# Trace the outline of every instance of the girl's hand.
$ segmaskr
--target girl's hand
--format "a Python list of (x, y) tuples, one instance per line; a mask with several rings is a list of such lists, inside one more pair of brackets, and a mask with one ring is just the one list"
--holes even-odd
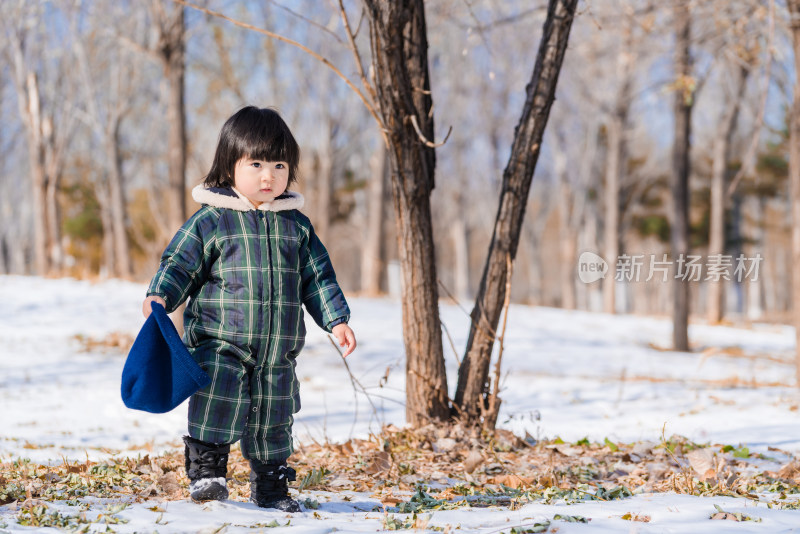
[(341, 346), (346, 347), (346, 349), (341, 356), (346, 357), (354, 351), (356, 347), (356, 339), (353, 330), (345, 323), (341, 323), (333, 327), (332, 332)]
[(148, 297), (144, 300), (142, 309), (144, 317), (147, 319), (152, 312), (151, 302), (155, 301), (161, 305), (166, 308), (166, 304), (163, 298), (158, 296), (154, 295)]

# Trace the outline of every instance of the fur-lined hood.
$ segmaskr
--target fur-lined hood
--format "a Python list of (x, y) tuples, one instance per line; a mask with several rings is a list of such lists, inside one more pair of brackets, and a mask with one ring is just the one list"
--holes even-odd
[[(198, 203), (214, 207), (230, 209), (238, 211), (255, 211), (251, 202), (233, 187), (223, 188), (207, 188), (201, 184), (192, 189), (192, 198)], [(257, 209), (264, 211), (282, 211), (296, 209), (301, 209), (304, 205), (304, 197), (296, 192), (287, 191), (270, 202), (262, 203)]]

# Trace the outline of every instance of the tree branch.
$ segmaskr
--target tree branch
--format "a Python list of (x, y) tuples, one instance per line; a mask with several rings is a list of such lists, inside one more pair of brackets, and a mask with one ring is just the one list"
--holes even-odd
[(352, 30), (343, 4), (343, 0), (339, 0), (340, 13), (351, 49), (353, 53), (356, 65), (362, 84), (367, 91), (371, 100), (373, 107), (375, 107), (375, 103), (377, 99), (375, 89), (369, 82), (366, 77), (361, 59), (355, 40), (355, 36)]
[(221, 13), (195, 4), (185, 0), (172, 0), (173, 2), (199, 11), (211, 16), (222, 19), (242, 28), (250, 30), (297, 47), (322, 63), (335, 72), (361, 99), (368, 111), (376, 121), (383, 132), (385, 128), (378, 114), (375, 108), (368, 99), (331, 61), (314, 51), (300, 43), (276, 33), (236, 20)]

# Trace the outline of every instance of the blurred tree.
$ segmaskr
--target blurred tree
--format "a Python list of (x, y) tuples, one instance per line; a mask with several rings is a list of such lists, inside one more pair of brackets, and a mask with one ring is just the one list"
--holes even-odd
[[(137, 59), (124, 43), (136, 42), (135, 36), (130, 35), (131, 17), (127, 6), (113, 2), (101, 8), (96, 2), (82, 10), (79, 3), (72, 15), (71, 27), (75, 44), (73, 48), (78, 68), (75, 76), (80, 79), (85, 107), (83, 117), (99, 147), (99, 155), (96, 160), (103, 162), (104, 171), (97, 183), (97, 194), (104, 224), (103, 228), (104, 270), (111, 276), (131, 278), (132, 270), (128, 232), (128, 214), (123, 167), (122, 122), (131, 111), (137, 86), (146, 82), (141, 77)], [(122, 31), (112, 36), (100, 29), (108, 27), (121, 27)], [(79, 35), (78, 18), (90, 28), (84, 35)]]
[(361, 274), (361, 289), (366, 295), (375, 296), (381, 292), (381, 274), (385, 264), (385, 249), (383, 245), (384, 225), (385, 214), (383, 208), (385, 204), (384, 199), (389, 169), (388, 153), (385, 146), (381, 143), (370, 159), (370, 177), (368, 186), (366, 236), (362, 253)]
[[(605, 174), (605, 201), (604, 254), (607, 261), (615, 266), (620, 252), (620, 216), (621, 208), (620, 201), (621, 179), (626, 172), (627, 150), (626, 135), (629, 128), (628, 119), (631, 103), (635, 56), (638, 50), (634, 42), (634, 9), (629, 5), (623, 5), (620, 13), (621, 37), (616, 59), (616, 77), (618, 84), (614, 101), (606, 114), (607, 152)], [(616, 276), (607, 276), (603, 282), (604, 304), (604, 312), (612, 314), (616, 312)]]
[[(712, 150), (711, 205), (708, 254), (709, 258), (722, 255), (725, 251), (725, 206), (726, 195), (725, 186), (730, 177), (731, 145), (744, 92), (749, 72), (748, 68), (737, 63), (727, 65), (734, 73), (731, 77), (733, 91), (726, 102), (719, 120)], [(722, 320), (724, 307), (724, 284), (720, 281), (709, 285), (707, 316), (710, 323), (717, 323)]]
[(61, 272), (64, 258), (61, 240), (61, 221), (59, 210), (58, 197), (64, 162), (74, 123), (73, 108), (67, 105), (72, 95), (67, 62), (61, 59), (62, 49), (49, 46), (49, 39), (58, 33), (45, 16), (47, 7), (45, 2), (4, 3), (0, 5), (0, 23), (3, 29), (1, 50), (11, 73), (11, 78), (16, 94), (20, 119), (25, 129), (28, 148), (28, 162), (31, 179), (32, 194), (34, 271), (39, 275)]
[(789, 154), (789, 178), (790, 184), (792, 227), (791, 239), (792, 245), (792, 299), (796, 346), (795, 350), (796, 378), (798, 386), (800, 386), (800, 267), (800, 213), (800, 76), (796, 75), (800, 72), (800, 0), (786, 0), (790, 18), (790, 25), (794, 55), (795, 81), (793, 91), (793, 100), (789, 124), (790, 139)]
[[(692, 74), (692, 64), (690, 52), (691, 36), (691, 16), (689, 0), (678, 0), (673, 6), (673, 20), (676, 42), (674, 62), (675, 70), (674, 93), (674, 135), (672, 159), (672, 200), (671, 247), (673, 260), (679, 266), (687, 259), (689, 252), (689, 188), (691, 133), (691, 119), (696, 87), (696, 81)], [(689, 283), (676, 273), (673, 283), (673, 349), (681, 351), (688, 351)]]
[(161, 64), (167, 85), (166, 103), (167, 141), (168, 185), (166, 194), (167, 204), (167, 223), (171, 233), (175, 232), (187, 219), (186, 196), (186, 156), (187, 150), (186, 133), (185, 84), (185, 24), (184, 7), (179, 4), (170, 4), (161, 0), (151, 0), (149, 6), (156, 33), (156, 40), (151, 51)]

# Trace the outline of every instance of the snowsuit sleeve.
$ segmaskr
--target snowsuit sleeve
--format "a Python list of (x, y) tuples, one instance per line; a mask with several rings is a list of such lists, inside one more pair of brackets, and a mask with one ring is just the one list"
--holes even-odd
[(333, 267), (326, 249), (315, 233), (313, 227), (309, 227), (308, 240), (300, 249), (300, 265), (302, 280), (302, 295), (303, 303), (308, 311), (319, 326), (329, 333), (336, 324), (349, 321), (350, 311), (343, 293), (338, 285)]
[(207, 279), (211, 264), (215, 241), (215, 226), (208, 215), (208, 208), (203, 208), (193, 215), (178, 231), (162, 255), (159, 269), (151, 281), (146, 296), (157, 295), (164, 299), (166, 304), (166, 310), (169, 314), (176, 309), (190, 296), (196, 292)]

